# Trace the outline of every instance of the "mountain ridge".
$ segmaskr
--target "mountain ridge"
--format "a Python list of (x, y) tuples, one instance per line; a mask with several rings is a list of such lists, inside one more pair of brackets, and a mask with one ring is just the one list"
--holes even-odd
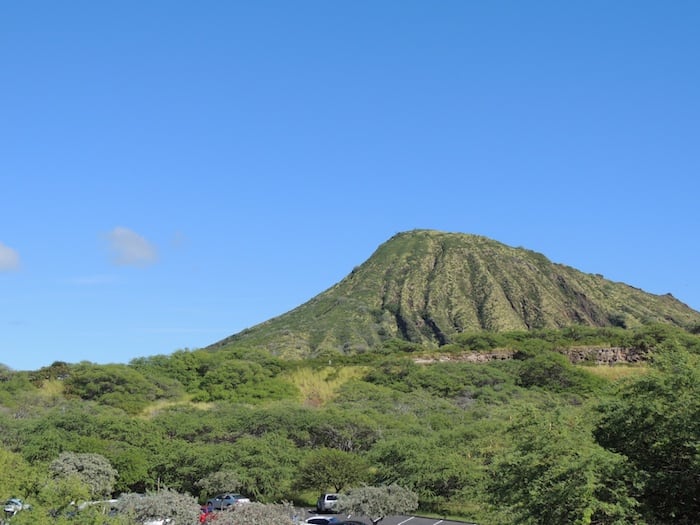
[(655, 295), (623, 283), (610, 281), (598, 274), (587, 274), (569, 266), (551, 262), (545, 255), (523, 248), (515, 248), (479, 235), (428, 230), (414, 230), (398, 233), (380, 245), (371, 256), (340, 281), (296, 308), (210, 345), (208, 350), (234, 345), (250, 345), (264, 347), (275, 355), (290, 357), (304, 357), (330, 352), (350, 353), (367, 351), (393, 339), (419, 344), (437, 346), (449, 343), (453, 336), (462, 332), (555, 329), (573, 325), (634, 327), (653, 322), (665, 323), (686, 328), (700, 325), (700, 314), (669, 294)]

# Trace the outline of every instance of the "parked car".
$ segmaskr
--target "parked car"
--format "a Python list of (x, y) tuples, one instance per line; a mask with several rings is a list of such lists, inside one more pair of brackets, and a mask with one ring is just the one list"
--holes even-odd
[(31, 508), (31, 505), (24, 503), (22, 499), (16, 498), (9, 498), (5, 503), (4, 507), (4, 511), (8, 516), (13, 516), (22, 510), (27, 510)]
[(118, 499), (110, 499), (106, 500), (88, 501), (79, 503), (76, 508), (80, 511), (92, 506), (101, 506), (105, 508), (112, 509), (116, 508), (119, 501)]
[(336, 493), (325, 493), (320, 495), (318, 499), (316, 504), (316, 508), (317, 512), (321, 513), (328, 512), (335, 512), (335, 509), (339, 495)]
[(337, 525), (341, 522), (337, 517), (321, 516), (311, 516), (305, 520), (304, 524), (317, 525)]
[(250, 503), (250, 499), (240, 494), (234, 493), (224, 493), (207, 500), (207, 507), (216, 510), (222, 510), (227, 508), (232, 505), (238, 505), (248, 503)]

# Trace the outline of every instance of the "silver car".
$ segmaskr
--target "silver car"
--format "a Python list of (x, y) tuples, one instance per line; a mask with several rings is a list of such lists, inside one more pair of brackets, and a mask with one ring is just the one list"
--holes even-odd
[(339, 495), (336, 493), (325, 493), (320, 495), (317, 501), (316, 508), (317, 512), (321, 513), (326, 512), (335, 512), (335, 509)]
[(238, 505), (250, 503), (250, 499), (239, 494), (235, 493), (226, 493), (218, 495), (211, 499), (207, 500), (207, 507), (208, 507), (214, 510), (223, 510), (232, 505)]

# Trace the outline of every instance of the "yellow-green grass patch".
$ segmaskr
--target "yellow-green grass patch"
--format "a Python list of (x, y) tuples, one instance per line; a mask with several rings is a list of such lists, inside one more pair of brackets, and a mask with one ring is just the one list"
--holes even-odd
[(38, 390), (38, 395), (43, 398), (47, 398), (50, 399), (63, 396), (65, 388), (63, 381), (56, 379), (49, 379), (42, 381), (41, 386)]
[(287, 375), (287, 379), (295, 385), (300, 392), (303, 404), (311, 406), (321, 406), (334, 398), (339, 388), (348, 381), (361, 377), (366, 373), (367, 368), (360, 366), (345, 366), (339, 368), (331, 367), (327, 367), (319, 369), (305, 368), (300, 368), (291, 372)]
[(648, 371), (648, 367), (645, 365), (625, 365), (619, 364), (611, 366), (606, 365), (592, 366), (585, 366), (585, 371), (612, 382), (644, 374)]

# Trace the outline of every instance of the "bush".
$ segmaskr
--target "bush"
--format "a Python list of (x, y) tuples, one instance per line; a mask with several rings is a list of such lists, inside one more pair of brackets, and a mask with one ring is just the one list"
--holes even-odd
[(263, 504), (255, 502), (251, 502), (244, 505), (230, 507), (225, 511), (217, 513), (214, 523), (217, 525), (293, 525), (299, 522), (299, 517), (295, 517), (296, 511), (292, 506), (285, 504)]
[(601, 379), (574, 367), (565, 356), (554, 352), (547, 352), (521, 362), (517, 384), (524, 387), (539, 387), (556, 392), (570, 391), (589, 392), (599, 387), (604, 383)]
[(195, 498), (186, 494), (180, 494), (169, 489), (164, 489), (156, 492), (150, 492), (144, 495), (140, 494), (127, 494), (120, 497), (117, 506), (118, 514), (127, 518), (134, 523), (143, 523), (150, 520), (172, 519), (175, 525), (187, 525), (197, 523), (201, 508)]

